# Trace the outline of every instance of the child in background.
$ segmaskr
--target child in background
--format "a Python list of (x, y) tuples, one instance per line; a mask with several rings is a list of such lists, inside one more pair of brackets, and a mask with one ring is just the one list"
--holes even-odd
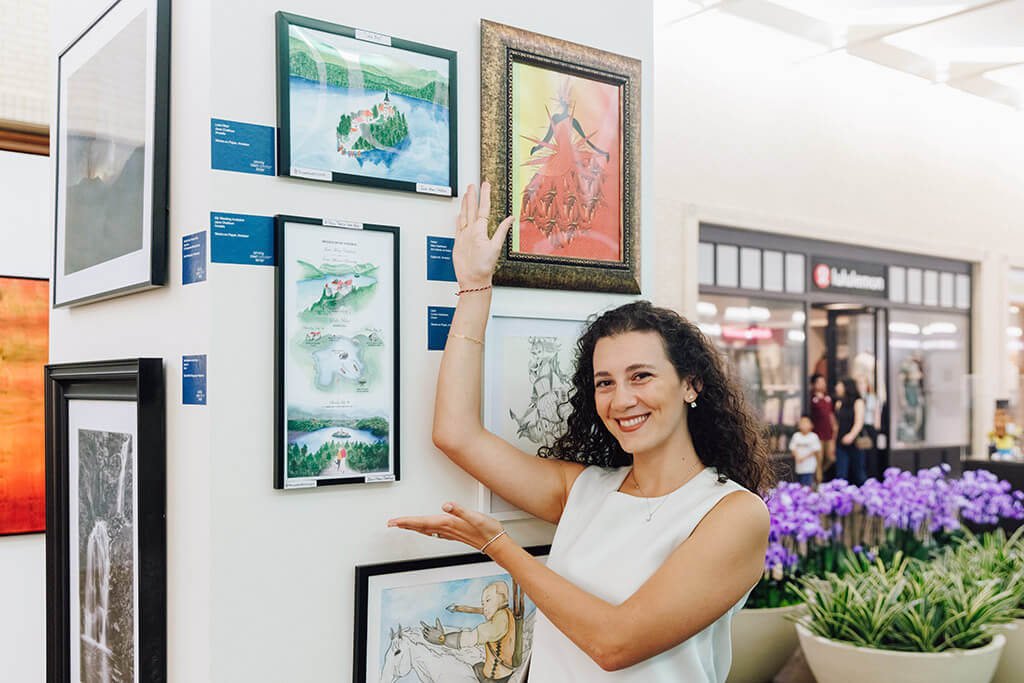
[(813, 486), (822, 445), (818, 435), (812, 431), (813, 422), (810, 416), (805, 414), (799, 420), (799, 431), (792, 436), (790, 442), (790, 450), (796, 460), (795, 469), (798, 480), (802, 485)]

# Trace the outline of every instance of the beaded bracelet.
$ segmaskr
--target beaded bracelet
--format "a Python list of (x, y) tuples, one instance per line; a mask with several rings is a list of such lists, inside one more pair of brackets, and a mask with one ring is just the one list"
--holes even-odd
[(492, 288), (492, 285), (487, 285), (487, 286), (476, 288), (462, 289), (457, 292), (455, 296), (460, 296), (465, 293), (484, 291)]

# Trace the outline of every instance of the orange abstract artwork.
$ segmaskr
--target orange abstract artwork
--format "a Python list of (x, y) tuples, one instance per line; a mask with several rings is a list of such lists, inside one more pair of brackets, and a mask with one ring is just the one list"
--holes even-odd
[(39, 532), (45, 530), (44, 399), (44, 369), (48, 356), (48, 281), (0, 277), (0, 534)]
[(621, 179), (622, 149), (621, 96), (618, 86), (517, 62), (513, 66), (513, 155), (512, 190), (514, 222), (512, 232), (512, 252), (534, 255), (617, 262), (623, 259)]

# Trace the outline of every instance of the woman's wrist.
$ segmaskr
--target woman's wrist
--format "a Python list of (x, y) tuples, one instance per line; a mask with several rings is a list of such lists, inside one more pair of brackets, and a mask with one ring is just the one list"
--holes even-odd
[(509, 557), (511, 552), (515, 551), (519, 546), (511, 538), (507, 532), (506, 532), (492, 542), (483, 552), (500, 566), (504, 566), (503, 562)]

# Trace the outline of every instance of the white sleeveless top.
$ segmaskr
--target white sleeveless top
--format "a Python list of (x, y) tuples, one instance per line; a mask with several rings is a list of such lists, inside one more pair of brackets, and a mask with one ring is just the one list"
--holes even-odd
[[(689, 535), (701, 520), (725, 495), (745, 489), (731, 480), (719, 484), (716, 469), (707, 467), (685, 484), (665, 497), (645, 499), (617, 491), (631, 468), (607, 469), (590, 465), (578, 476), (571, 490), (553, 540), (547, 566), (578, 587), (614, 605), (622, 604), (646, 582)], [(614, 672), (605, 672), (538, 610), (534, 633), (529, 683), (724, 683), (731, 664), (730, 624), (733, 613), (745, 603), (746, 596), (711, 625), (676, 647), (630, 667)], [(650, 522), (646, 521), (650, 509), (656, 509)]]

